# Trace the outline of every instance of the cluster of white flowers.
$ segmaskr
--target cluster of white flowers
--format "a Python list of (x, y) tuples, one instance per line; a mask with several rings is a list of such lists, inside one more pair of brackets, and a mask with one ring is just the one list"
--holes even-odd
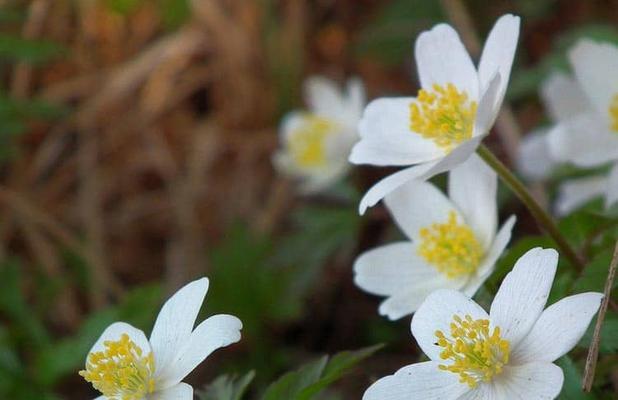
[(574, 73), (573, 77), (560, 72), (553, 73), (542, 86), (541, 96), (549, 112), (554, 126), (530, 134), (525, 139), (520, 150), (519, 167), (522, 174), (531, 180), (542, 180), (548, 178), (555, 166), (562, 163), (570, 163), (581, 168), (601, 167), (612, 163), (609, 173), (568, 180), (561, 185), (555, 208), (557, 214), (565, 215), (594, 198), (604, 196), (606, 208), (618, 201), (618, 80), (615, 75), (618, 70), (618, 47), (607, 43), (599, 43), (582, 38), (569, 52), (569, 60)]
[[(520, 258), (501, 284), (488, 313), (470, 299), (492, 273), (511, 236), (516, 217), (511, 216), (498, 230), (497, 175), (475, 152), (497, 117), (506, 91), (519, 33), (520, 18), (507, 14), (499, 19), (489, 34), (477, 70), (454, 29), (443, 23), (417, 37), (415, 52), (421, 87), (416, 97), (382, 98), (365, 105), (364, 88), (359, 80), (351, 79), (344, 93), (325, 78), (310, 78), (305, 87), (309, 111), (294, 111), (284, 119), (281, 128), (282, 149), (275, 154), (273, 162), (281, 172), (300, 180), (302, 192), (318, 192), (337, 182), (349, 169), (348, 154), (350, 163), (407, 167), (375, 184), (360, 201), (360, 213), (384, 199), (385, 205), (407, 239), (362, 253), (354, 263), (355, 283), (366, 292), (386, 297), (378, 312), (392, 320), (412, 314), (411, 332), (429, 361), (407, 366), (371, 385), (362, 398), (366, 400), (554, 399), (560, 393), (564, 379), (562, 370), (552, 362), (572, 349), (581, 338), (602, 301), (601, 293), (585, 293), (567, 297), (545, 308), (558, 263), (558, 253), (552, 249), (533, 248)], [(91, 349), (81, 375), (108, 400), (192, 400), (193, 388), (181, 381), (214, 350), (239, 341), (242, 322), (232, 315), (214, 315), (193, 328), (208, 287), (206, 277), (186, 285), (164, 304), (148, 340), (142, 331), (120, 321), (109, 326)], [(520, 162), (522, 172), (533, 179), (542, 179), (554, 163), (568, 161), (585, 168), (616, 161), (609, 176), (566, 183), (558, 208), (563, 213), (593, 195), (606, 194), (608, 204), (618, 199), (618, 80), (618, 48), (583, 40), (569, 53), (576, 79), (555, 73), (541, 89), (555, 125), (547, 132), (533, 134), (524, 145)], [(426, 179), (448, 171), (448, 196)]]

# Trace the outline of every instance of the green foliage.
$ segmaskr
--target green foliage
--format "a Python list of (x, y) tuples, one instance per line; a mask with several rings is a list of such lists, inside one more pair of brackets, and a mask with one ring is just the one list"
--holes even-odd
[(197, 395), (200, 400), (241, 400), (249, 385), (253, 380), (255, 376), (255, 371), (250, 371), (250, 372), (240, 377), (224, 375), (217, 378), (202, 391), (198, 391)]
[(53, 42), (45, 40), (38, 40), (24, 39), (20, 37), (7, 34), (0, 33), (0, 60), (7, 62), (25, 62), (33, 64), (42, 64), (65, 54), (66, 50), (61, 46)]
[(281, 399), (298, 400), (308, 400), (315, 399), (319, 393), (334, 382), (339, 379), (357, 364), (374, 353), (382, 347), (382, 345), (378, 345), (355, 351), (341, 352), (331, 358), (325, 356), (304, 365), (296, 371), (289, 372), (268, 387), (261, 400), (277, 400)]
[[(618, 315), (614, 312), (608, 311), (603, 322), (601, 329), (601, 333), (599, 346), (599, 350), (601, 354), (615, 355), (618, 350)], [(593, 321), (590, 326), (586, 335), (582, 340), (579, 345), (588, 348), (590, 345), (594, 329), (595, 322)]]
[(164, 24), (170, 28), (175, 28), (180, 26), (190, 17), (191, 13), (189, 4), (189, 0), (158, 0), (159, 4), (159, 8)]
[(415, 37), (421, 30), (430, 28), (434, 24), (445, 19), (439, 1), (413, 0), (394, 0), (382, 9), (377, 17), (365, 26), (361, 33), (356, 46), (356, 52), (361, 55), (369, 56), (389, 65), (401, 65), (403, 60), (411, 57)]
[(563, 369), (564, 377), (564, 385), (561, 393), (558, 399), (561, 400), (593, 400), (596, 398), (593, 394), (583, 392), (582, 387), (581, 373), (571, 358), (564, 356), (556, 362)]

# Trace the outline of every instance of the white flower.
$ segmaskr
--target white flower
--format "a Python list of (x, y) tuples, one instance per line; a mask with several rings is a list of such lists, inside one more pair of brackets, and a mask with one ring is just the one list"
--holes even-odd
[(409, 240), (390, 244), (365, 252), (355, 261), (355, 283), (366, 292), (389, 297), (380, 305), (379, 312), (393, 320), (415, 312), (426, 296), (437, 289), (444, 288), (459, 290), (471, 297), (493, 271), (497, 260), (510, 240), (515, 217), (511, 217), (496, 235), (497, 217), (496, 192), (497, 188), (497, 176), (478, 156), (472, 155), (469, 159), (451, 171), (449, 177), (449, 199), (430, 183), (412, 180), (385, 196), (385, 205)]
[[(543, 82), (540, 92), (541, 99), (548, 112), (551, 121), (555, 124), (567, 121), (577, 115), (590, 109), (590, 105), (575, 79), (561, 72), (554, 72)], [(554, 157), (550, 150), (547, 134), (551, 128), (543, 128), (532, 132), (525, 136), (520, 144), (519, 155), (517, 162), (520, 173), (527, 179), (533, 181), (540, 181), (549, 177), (552, 171), (559, 162)]]
[(354, 146), (350, 159), (351, 163), (383, 166), (413, 166), (402, 170), (380, 181), (368, 191), (359, 206), (361, 214), (370, 206), (374, 205), (387, 194), (411, 179), (424, 180), (450, 169), (467, 159), (476, 149), (493, 124), (498, 113), (507, 87), (519, 33), (520, 18), (510, 15), (503, 15), (496, 23), (488, 37), (477, 70), (459, 37), (452, 27), (446, 24), (440, 24), (420, 35), (416, 41), (415, 54), (421, 87), (417, 97), (383, 98), (372, 101), (366, 108), (359, 126), (361, 141)]
[(590, 106), (559, 123), (550, 133), (549, 140), (551, 152), (558, 161), (571, 162), (580, 167), (595, 167), (609, 162), (618, 160), (618, 79), (616, 75), (618, 68), (618, 47), (605, 43), (598, 43), (584, 39), (578, 42), (569, 53), (569, 58), (579, 85), (584, 93)]
[(346, 92), (341, 91), (335, 83), (323, 77), (311, 77), (305, 83), (305, 97), (309, 107), (309, 111), (293, 111), (284, 118), (280, 128), (280, 139), (282, 148), (273, 156), (273, 163), (280, 172), (301, 181), (301, 190), (306, 193), (313, 193), (323, 190), (343, 177), (350, 169), (347, 159), (354, 143), (358, 140), (357, 125), (365, 105), (365, 95), (363, 83), (357, 79), (349, 79)]
[(193, 387), (180, 381), (185, 377), (216, 349), (227, 346), (240, 340), (241, 321), (234, 316), (222, 314), (211, 316), (194, 328), (195, 322), (209, 286), (208, 278), (202, 278), (183, 287), (164, 304), (157, 318), (149, 341), (142, 331), (124, 322), (116, 322), (108, 327), (90, 350), (84, 370), (79, 373), (103, 394), (96, 400), (193, 400)]
[(529, 251), (519, 259), (500, 287), (488, 314), (476, 303), (460, 292), (446, 289), (436, 291), (427, 297), (412, 319), (411, 330), (419, 345), (430, 361), (406, 366), (392, 375), (378, 380), (364, 393), (363, 400), (405, 400), (412, 399), (435, 400), (470, 400), (509, 399), (544, 400), (556, 398), (561, 390), (564, 378), (562, 370), (552, 363), (574, 347), (584, 334), (590, 322), (600, 305), (603, 295), (599, 293), (584, 293), (564, 298), (544, 310), (555, 275), (558, 258), (556, 250), (536, 248)]
[(605, 207), (608, 208), (618, 201), (618, 163), (615, 163), (607, 175), (596, 175), (580, 178), (571, 179), (566, 181), (559, 186), (558, 194), (555, 205), (555, 210), (557, 214), (562, 216), (567, 214), (585, 204), (589, 201), (600, 196), (604, 198)]

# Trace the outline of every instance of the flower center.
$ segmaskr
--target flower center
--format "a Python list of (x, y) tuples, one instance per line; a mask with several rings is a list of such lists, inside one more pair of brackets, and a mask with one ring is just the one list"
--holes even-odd
[(613, 132), (618, 134), (618, 93), (616, 94), (615, 94), (611, 101), (609, 109), (611, 128)]
[(477, 102), (468, 100), (468, 94), (464, 91), (459, 91), (454, 85), (449, 83), (445, 86), (434, 84), (431, 90), (420, 89), (416, 101), (410, 104), (410, 129), (425, 138), (433, 140), (435, 144), (449, 152), (460, 143), (471, 138), (477, 109)]
[(463, 319), (454, 314), (450, 327), (450, 333), (448, 337), (440, 330), (436, 331), (437, 345), (444, 348), (440, 354), (441, 359), (453, 361), (452, 363), (439, 365), (440, 370), (451, 372), (460, 375), (460, 382), (468, 384), (472, 388), (476, 387), (479, 382), (489, 382), (493, 377), (502, 373), (503, 367), (508, 363), (510, 352), (510, 342), (501, 338), (499, 327), (495, 327), (490, 334), (489, 320), (483, 319), (473, 320), (470, 315), (466, 315)]
[(332, 120), (314, 115), (308, 114), (304, 119), (303, 123), (290, 135), (290, 140), (289, 144), (291, 153), (297, 165), (307, 168), (324, 166), (327, 161), (327, 154), (325, 140), (328, 136), (335, 132), (337, 128), (337, 124)]
[(429, 226), (420, 229), (419, 234), (421, 239), (417, 250), (419, 255), (440, 272), (452, 279), (475, 272), (479, 265), (484, 254), (482, 247), (476, 238), (471, 228), (465, 224), (458, 224), (457, 219), (457, 214), (451, 210), (446, 223), (435, 223)]
[(141, 400), (149, 393), (154, 391), (155, 382), (153, 377), (154, 373), (154, 357), (152, 352), (144, 356), (142, 349), (131, 340), (127, 334), (123, 334), (119, 341), (104, 341), (105, 351), (90, 353), (88, 357), (86, 369), (78, 372), (82, 376), (107, 398), (111, 400)]

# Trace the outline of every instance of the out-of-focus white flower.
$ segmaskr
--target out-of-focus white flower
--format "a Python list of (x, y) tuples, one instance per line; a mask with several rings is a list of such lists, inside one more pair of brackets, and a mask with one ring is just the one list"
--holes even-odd
[(584, 112), (577, 113), (560, 121), (551, 131), (549, 136), (550, 150), (558, 161), (569, 162), (581, 167), (596, 167), (618, 159), (618, 79), (615, 74), (618, 69), (618, 47), (605, 43), (598, 43), (584, 39), (578, 42), (569, 53), (569, 59), (579, 85), (590, 105)]
[(478, 156), (472, 155), (469, 159), (449, 172), (449, 199), (430, 183), (415, 180), (407, 182), (385, 197), (385, 205), (409, 240), (390, 244), (371, 250), (361, 255), (355, 262), (355, 283), (366, 292), (389, 297), (380, 305), (379, 312), (393, 320), (415, 312), (427, 295), (437, 289), (446, 288), (459, 290), (471, 297), (493, 272), (495, 263), (508, 243), (515, 220), (512, 215), (496, 235), (497, 221), (497, 206), (496, 202), (497, 176)]
[(273, 163), (280, 172), (297, 179), (301, 182), (301, 190), (306, 193), (312, 193), (320, 191), (335, 183), (349, 171), (350, 166), (347, 160), (353, 145), (358, 139), (357, 125), (365, 105), (365, 93), (363, 83), (358, 79), (349, 79), (346, 91), (342, 91), (336, 83), (322, 77), (311, 77), (305, 83), (305, 95), (309, 110), (290, 112), (284, 119), (280, 128), (281, 149), (273, 156)]
[(392, 375), (378, 380), (364, 393), (363, 400), (401, 400), (416, 399), (433, 400), (554, 399), (560, 394), (564, 379), (562, 370), (553, 362), (574, 347), (584, 334), (603, 297), (601, 293), (584, 293), (564, 298), (544, 310), (555, 275), (558, 258), (556, 250), (534, 248), (521, 257), (504, 280), (487, 314), (479, 305), (460, 292), (446, 289), (439, 290), (428, 296), (413, 317), (411, 325), (412, 334), (430, 361), (406, 366)]
[(195, 322), (209, 286), (208, 278), (202, 278), (183, 287), (164, 304), (157, 318), (149, 341), (142, 331), (124, 322), (116, 322), (107, 328), (91, 349), (86, 361), (85, 369), (79, 373), (103, 395), (96, 400), (189, 400), (193, 399), (193, 388), (189, 385), (181, 382), (185, 377), (216, 349), (227, 346), (240, 340), (242, 324), (240, 320), (234, 316), (222, 314), (211, 316), (194, 328)]
[(455, 30), (447, 24), (440, 24), (418, 36), (415, 47), (415, 55), (421, 87), (417, 97), (383, 98), (372, 101), (366, 108), (359, 126), (361, 140), (353, 148), (350, 161), (355, 164), (369, 164), (379, 166), (410, 166), (380, 181), (369, 190), (360, 203), (359, 210), (363, 214), (366, 208), (375, 204), (387, 194), (411, 179), (424, 180), (451, 169), (466, 160), (476, 149), (493, 124), (501, 106), (508, 83), (519, 33), (520, 18), (512, 15), (504, 15), (496, 23), (488, 37), (477, 70)]
[[(543, 82), (540, 92), (541, 99), (548, 112), (551, 121), (555, 124), (567, 121), (579, 114), (589, 111), (591, 106), (575, 79), (561, 72), (554, 72)], [(540, 181), (549, 177), (552, 171), (559, 162), (550, 151), (548, 139), (548, 133), (551, 128), (534, 131), (525, 136), (521, 143), (517, 163), (518, 169), (525, 178), (531, 181)]]
[(555, 205), (555, 210), (558, 215), (566, 215), (595, 198), (600, 197), (604, 197), (605, 207), (608, 208), (618, 201), (618, 162), (612, 166), (610, 172), (606, 175), (596, 175), (587, 177), (571, 179), (566, 181), (560, 185)]

